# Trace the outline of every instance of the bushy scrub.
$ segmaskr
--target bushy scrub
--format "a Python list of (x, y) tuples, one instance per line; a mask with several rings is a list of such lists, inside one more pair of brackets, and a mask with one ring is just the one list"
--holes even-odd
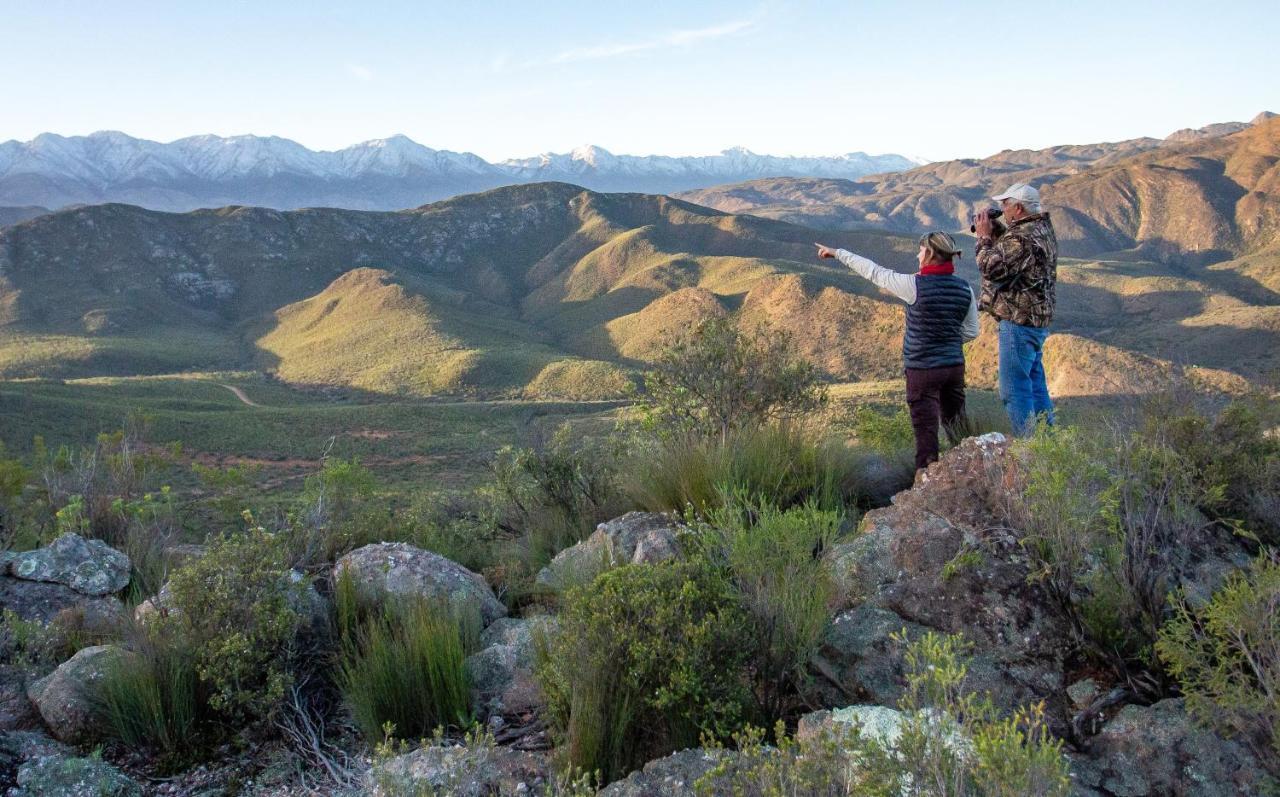
[(1190, 712), (1203, 723), (1251, 743), (1263, 761), (1280, 762), (1280, 556), (1268, 552), (1255, 559), (1247, 570), (1233, 574), (1207, 604), (1196, 609), (1180, 597), (1174, 603), (1174, 616), (1162, 630), (1155, 649), (1163, 663), (1182, 686)]
[(228, 721), (249, 724), (272, 716), (290, 682), (289, 657), (301, 620), (297, 607), (302, 603), (299, 586), (290, 578), (283, 541), (251, 521), (247, 530), (210, 539), (206, 554), (174, 572), (170, 580), (171, 610), (155, 621), (189, 645), (201, 684), (207, 690), (210, 709)]
[(799, 356), (787, 335), (758, 327), (744, 332), (735, 317), (707, 320), (664, 350), (645, 379), (641, 402), (646, 428), (658, 436), (726, 437), (736, 430), (779, 420), (794, 419), (825, 406), (828, 397), (817, 368)]
[(775, 745), (764, 745), (765, 733), (751, 729), (737, 736), (737, 755), (727, 756), (695, 783), (695, 793), (709, 795), (730, 793), (747, 797), (788, 797), (799, 794), (838, 797), (854, 795), (937, 797), (1065, 797), (1070, 791), (1069, 769), (1060, 741), (1051, 738), (1044, 724), (1042, 708), (1036, 705), (1002, 719), (987, 698), (961, 689), (967, 671), (963, 643), (956, 637), (928, 633), (906, 649), (907, 690), (899, 706), (901, 716), (892, 739), (855, 724), (833, 724), (829, 730), (801, 740), (787, 734), (781, 722), (774, 733)]
[(726, 488), (744, 492), (752, 499), (785, 508), (809, 502), (826, 509), (842, 509), (860, 502), (869, 492), (865, 479), (868, 459), (842, 442), (799, 424), (778, 423), (733, 431), (724, 437), (683, 437), (654, 439), (638, 444), (629, 467), (628, 493), (640, 507), (652, 511), (683, 511), (689, 507), (704, 516), (718, 506)]
[(711, 565), (721, 569), (748, 624), (744, 641), (751, 656), (749, 665), (760, 708), (768, 718), (783, 717), (805, 676), (806, 668), (826, 627), (836, 596), (834, 580), (823, 554), (837, 537), (842, 523), (842, 514), (809, 504), (784, 510), (741, 493), (726, 497), (723, 507), (711, 513), (706, 523), (697, 524), (691, 539)]
[(378, 609), (363, 605), (351, 577), (343, 572), (336, 582), (335, 599), (339, 640), (336, 682), (360, 729), (368, 739), (378, 739), (385, 727), (400, 738), (425, 738), (437, 727), (465, 728), (471, 719), (469, 685), (463, 662), (478, 637), (479, 617), (459, 615), (446, 604), (421, 600), (387, 601)]
[(557, 631), (539, 646), (537, 674), (548, 700), (548, 718), (561, 738), (570, 764), (583, 772), (600, 772), (607, 782), (654, 758), (697, 743), (701, 737), (726, 738), (751, 716), (752, 698), (745, 671), (747, 650), (742, 634), (747, 622), (722, 576), (699, 562), (671, 562), (655, 565), (628, 565), (604, 572), (591, 583), (567, 592)]

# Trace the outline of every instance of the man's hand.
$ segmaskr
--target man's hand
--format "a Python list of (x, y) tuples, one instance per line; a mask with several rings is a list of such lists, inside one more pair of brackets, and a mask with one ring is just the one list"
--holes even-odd
[(976, 234), (978, 238), (991, 238), (993, 229), (993, 221), (985, 211), (974, 216), (973, 225), (976, 230)]
[(825, 246), (824, 245), (815, 243), (818, 251), (818, 255), (820, 259), (830, 259), (836, 257), (836, 250)]

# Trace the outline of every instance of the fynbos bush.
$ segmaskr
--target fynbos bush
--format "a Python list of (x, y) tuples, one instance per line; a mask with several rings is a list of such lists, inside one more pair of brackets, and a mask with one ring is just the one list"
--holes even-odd
[(1196, 609), (1180, 598), (1174, 602), (1174, 616), (1161, 632), (1155, 650), (1183, 688), (1190, 712), (1206, 725), (1237, 736), (1252, 744), (1258, 752), (1260, 760), (1273, 762), (1273, 772), (1280, 770), (1280, 719), (1280, 557), (1270, 552), (1255, 559), (1248, 570), (1233, 574), (1207, 604)]
[(537, 675), (548, 699), (549, 720), (564, 742), (570, 764), (582, 771), (602, 773), (606, 781), (674, 750), (697, 744), (700, 737), (727, 738), (749, 715), (752, 700), (745, 674), (744, 618), (722, 578), (701, 564), (686, 562), (651, 565), (628, 565), (604, 572), (590, 584), (568, 591), (557, 631), (539, 645)]

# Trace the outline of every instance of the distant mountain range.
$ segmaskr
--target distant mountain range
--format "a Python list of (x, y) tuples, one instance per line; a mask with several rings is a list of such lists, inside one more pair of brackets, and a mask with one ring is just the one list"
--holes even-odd
[(1226, 123), (1173, 133), (1167, 139), (1142, 138), (1113, 143), (1055, 147), (1043, 150), (1007, 150), (985, 159), (935, 162), (909, 170), (853, 180), (782, 178), (752, 181), (682, 193), (681, 198), (729, 212), (752, 214), (827, 229), (882, 229), (916, 234), (928, 229), (967, 230), (969, 217), (980, 207), (992, 206), (990, 195), (1016, 181), (1037, 185), (1055, 221), (1064, 253), (1076, 256), (1124, 256), (1171, 261), (1189, 258), (1201, 263), (1225, 260), (1276, 245), (1280, 214), (1280, 118), (1265, 112), (1249, 123)]
[[(559, 182), (504, 187), (400, 212), (366, 212), (323, 208), (292, 211), (242, 207), (169, 214), (114, 203), (63, 210), (0, 229), (0, 379), (172, 373), (198, 370), (261, 369), (293, 384), (334, 386), (386, 395), (457, 395), (589, 398), (622, 396), (635, 370), (701, 320), (737, 312), (741, 323), (792, 333), (801, 352), (830, 378), (843, 381), (893, 379), (901, 374), (902, 307), (848, 270), (814, 256), (813, 240), (858, 251), (900, 271), (915, 269), (915, 237), (880, 231), (821, 231), (749, 215), (734, 215), (663, 196), (597, 193)], [(1059, 312), (1047, 350), (1055, 396), (1123, 393), (1148, 387), (1171, 364), (1191, 366), (1211, 384), (1233, 388), (1280, 368), (1280, 305), (1275, 266), (1259, 261), (1195, 268), (1147, 262), (1064, 261), (1059, 273)], [(970, 384), (989, 387), (995, 380), (995, 337), (990, 320), (970, 353)], [(973, 259), (965, 257), (959, 273), (976, 283)]]
[(596, 190), (665, 193), (756, 178), (784, 176), (852, 178), (918, 166), (920, 162), (897, 155), (869, 155), (859, 152), (831, 157), (800, 158), (759, 155), (738, 147), (713, 156), (689, 157), (615, 155), (592, 145), (561, 153), (491, 163), (475, 155), (431, 149), (402, 136), (369, 141), (336, 151), (314, 151), (282, 137), (201, 135), (164, 143), (134, 138), (123, 133), (106, 131), (68, 138), (47, 132), (27, 142), (10, 141), (0, 144), (0, 206), (41, 206), (54, 209), (71, 205), (122, 202), (158, 210), (177, 211), (232, 205), (251, 205), (285, 209), (321, 206), (371, 210), (400, 210), (461, 194), (512, 184), (564, 180)]

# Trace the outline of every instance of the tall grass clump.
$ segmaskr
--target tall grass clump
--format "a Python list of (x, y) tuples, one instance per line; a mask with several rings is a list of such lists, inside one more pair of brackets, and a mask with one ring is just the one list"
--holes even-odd
[(808, 504), (784, 510), (742, 492), (724, 498), (722, 507), (711, 513), (707, 522), (695, 526), (697, 533), (692, 535), (700, 553), (723, 572), (747, 623), (752, 680), (761, 712), (768, 718), (783, 718), (795, 707), (796, 696), (806, 677), (806, 670), (829, 620), (837, 592), (833, 576), (823, 554), (838, 536), (842, 521), (841, 513)]
[(340, 643), (335, 680), (361, 731), (369, 739), (378, 739), (389, 724), (399, 738), (425, 738), (437, 727), (464, 728), (471, 720), (469, 681), (463, 664), (478, 630), (478, 617), (461, 617), (445, 603), (417, 600), (395, 603), (387, 601), (381, 610), (362, 607), (349, 575), (342, 573), (335, 590)]
[(169, 766), (180, 766), (199, 750), (203, 725), (211, 719), (199, 679), (194, 654), (184, 642), (153, 627), (139, 629), (131, 646), (134, 655), (116, 661), (105, 671), (95, 690), (95, 708), (107, 735), (130, 747), (154, 749)]
[(867, 459), (843, 443), (799, 424), (776, 423), (734, 431), (723, 437), (674, 437), (637, 446), (631, 462), (627, 490), (634, 502), (648, 511), (683, 511), (689, 507), (703, 517), (720, 505), (726, 486), (746, 494), (751, 500), (784, 508), (809, 503), (833, 511), (857, 504), (868, 492)]

